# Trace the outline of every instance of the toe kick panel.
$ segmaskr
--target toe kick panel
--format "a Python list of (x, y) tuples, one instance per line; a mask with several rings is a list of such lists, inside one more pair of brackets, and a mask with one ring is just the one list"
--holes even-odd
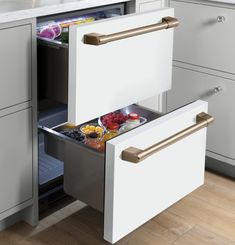
[[(203, 184), (204, 180), (204, 171), (206, 140), (206, 128), (212, 119), (205, 118), (201, 120), (201, 112), (207, 113), (207, 103), (202, 101), (197, 101), (163, 116), (138, 128), (109, 141), (106, 146), (105, 188), (104, 223), (104, 239), (112, 243), (114, 243), (170, 206)], [(125, 155), (126, 151), (131, 148), (135, 153), (131, 152), (129, 157)], [(205, 119), (205, 124), (201, 121)]]
[(173, 18), (167, 18), (175, 16), (172, 8), (167, 8), (139, 14), (134, 14), (102, 20), (87, 24), (71, 27), (69, 33), (69, 64), (68, 121), (77, 125), (95, 118), (99, 116), (137, 102), (168, 90), (171, 88), (172, 65), (173, 33), (174, 27), (178, 25), (178, 21)]

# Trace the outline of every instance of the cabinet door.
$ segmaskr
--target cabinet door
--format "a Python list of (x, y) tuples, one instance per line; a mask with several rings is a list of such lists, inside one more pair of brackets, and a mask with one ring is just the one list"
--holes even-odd
[(1, 213), (20, 204), (29, 199), (32, 198), (33, 193), (32, 192), (32, 148), (32, 114), (31, 109), (27, 109), (8, 115), (4, 116), (0, 118), (0, 170), (0, 213)]
[(233, 9), (203, 5), (193, 3), (177, 1), (170, 1), (170, 6), (175, 8), (175, 13), (178, 17), (181, 24), (175, 33), (174, 52), (174, 60), (180, 61), (213, 69), (224, 71), (235, 74), (235, 68), (234, 64), (235, 50), (234, 46), (235, 38), (235, 29), (231, 27), (235, 26), (235, 10)]
[(172, 112), (140, 127), (124, 134), (107, 142), (106, 149), (105, 190), (104, 238), (113, 244), (118, 240), (161, 212), (198, 187), (203, 184), (204, 178), (205, 147), (206, 145), (206, 128), (202, 128), (198, 131), (179, 141), (174, 141), (175, 143), (166, 147), (144, 159), (137, 164), (131, 162), (124, 157), (124, 151), (130, 147), (134, 147), (140, 149), (147, 149), (150, 151), (149, 147), (163, 141), (169, 137), (195, 124), (196, 116), (202, 112), (207, 112), (207, 102), (197, 101)]
[(0, 72), (1, 76), (0, 81), (0, 109), (6, 108), (29, 100), (31, 99), (31, 85), (32, 75), (31, 68), (32, 42), (31, 25), (27, 24), (28, 25), (24, 25), (3, 29), (2, 30), (0, 26)]
[(208, 102), (209, 106), (209, 112), (215, 117), (215, 121), (208, 131), (207, 150), (235, 160), (235, 133), (234, 129), (235, 121), (235, 116), (232, 109), (234, 102), (235, 86), (235, 82), (231, 80), (207, 74), (185, 69), (178, 67), (174, 67), (173, 70), (174, 77), (172, 90), (167, 93), (167, 110), (170, 111), (200, 98)]
[[(129, 105), (158, 94), (171, 88), (172, 55), (173, 39), (173, 28), (164, 29), (156, 31), (147, 32), (140, 35), (129, 37), (129, 31), (142, 26), (146, 31), (146, 26), (162, 23), (162, 18), (174, 15), (173, 9), (168, 8), (139, 14), (130, 15), (99, 21), (84, 25), (71, 27), (69, 35), (69, 76), (68, 109), (68, 119), (70, 123), (80, 124), (100, 116), (109, 112)], [(100, 33), (110, 38), (109, 34), (118, 33), (126, 30), (128, 38), (112, 41), (105, 44), (96, 46), (84, 43), (84, 35), (92, 33)]]

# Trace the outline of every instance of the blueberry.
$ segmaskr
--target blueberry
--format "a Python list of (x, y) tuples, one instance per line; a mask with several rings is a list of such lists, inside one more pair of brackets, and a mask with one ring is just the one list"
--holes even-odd
[(66, 135), (66, 136), (78, 141), (84, 141), (85, 138), (79, 130), (80, 129), (75, 128), (75, 129), (64, 130), (60, 131), (61, 134)]

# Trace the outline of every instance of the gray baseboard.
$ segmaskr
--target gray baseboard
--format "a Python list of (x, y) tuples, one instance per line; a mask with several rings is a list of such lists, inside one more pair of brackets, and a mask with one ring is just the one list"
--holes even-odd
[(227, 176), (235, 179), (235, 166), (229, 164), (218, 160), (210, 157), (206, 157), (206, 168), (210, 170), (214, 171), (220, 174), (225, 175)]
[(27, 207), (22, 210), (18, 211), (18, 212), (11, 215), (2, 220), (0, 220), (0, 231), (2, 231), (15, 224), (19, 222), (24, 221), (32, 226), (36, 226), (38, 223), (38, 208), (32, 205)]
[(21, 216), (20, 212), (17, 213), (12, 215), (0, 221), (0, 231), (2, 231), (15, 224), (15, 223), (19, 223), (17, 222), (21, 221)]

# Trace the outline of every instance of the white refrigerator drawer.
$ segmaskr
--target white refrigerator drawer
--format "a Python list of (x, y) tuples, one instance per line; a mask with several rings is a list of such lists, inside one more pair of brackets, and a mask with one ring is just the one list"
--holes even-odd
[[(177, 25), (178, 21), (174, 19), (172, 21), (164, 21), (162, 18), (175, 15), (173, 9), (167, 8), (139, 14), (133, 14), (112, 18), (78, 26), (71, 26), (69, 33), (69, 59), (68, 104), (68, 121), (77, 125), (90, 120), (107, 113), (129, 105), (168, 90), (171, 88), (172, 65), (173, 35), (173, 27)], [(165, 28), (153, 31), (155, 27), (157, 28), (163, 24)], [(92, 35), (96, 33), (103, 35), (97, 38)], [(89, 44), (94, 40), (99, 45), (93, 45)], [(135, 36), (131, 36), (130, 31), (134, 32)], [(141, 27), (141, 30), (132, 30)], [(103, 41), (107, 43), (102, 44)]]
[[(88, 204), (104, 212), (104, 239), (112, 243), (114, 243), (174, 203), (204, 183), (204, 171), (206, 140), (206, 128), (213, 119), (206, 114), (207, 110), (207, 103), (202, 101), (197, 101), (165, 115), (160, 115), (146, 110), (146, 117), (149, 112), (149, 119), (147, 123), (110, 140), (106, 144), (106, 150), (104, 154), (96, 152), (79, 143), (69, 141), (58, 132), (52, 129), (42, 128), (48, 141), (49, 152), (51, 151), (54, 157), (60, 152), (59, 157), (65, 161), (65, 171), (64, 175), (65, 191), (69, 194), (81, 200), (88, 200)], [(53, 143), (59, 145), (53, 150)], [(89, 192), (93, 193), (89, 198)], [(82, 190), (86, 190), (84, 194)]]

